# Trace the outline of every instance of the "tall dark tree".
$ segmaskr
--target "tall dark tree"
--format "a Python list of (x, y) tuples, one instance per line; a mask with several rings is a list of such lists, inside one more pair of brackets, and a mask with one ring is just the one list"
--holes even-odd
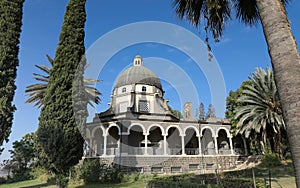
[(69, 0), (64, 18), (64, 22), (61, 30), (59, 43), (57, 47), (52, 69), (51, 70), (42, 110), (39, 119), (39, 126), (37, 132), (37, 140), (46, 156), (50, 169), (56, 174), (56, 183), (58, 187), (65, 187), (67, 183), (67, 176), (71, 167), (79, 162), (82, 157), (84, 140), (81, 134), (79, 127), (85, 123), (87, 112), (86, 108), (87, 104), (86, 97), (84, 93), (83, 78), (83, 72), (85, 65), (84, 52), (85, 54), (84, 39), (85, 34), (84, 29), (86, 18), (85, 6), (86, 0)]
[(198, 115), (199, 120), (204, 120), (205, 118), (205, 108), (203, 103), (201, 102), (199, 106), (199, 117)]
[(199, 26), (201, 20), (204, 21), (206, 31), (210, 31), (216, 40), (222, 35), (225, 28), (226, 21), (231, 18), (231, 7), (235, 8), (236, 17), (241, 21), (251, 26), (255, 25), (260, 21), (262, 25), (265, 38), (268, 46), (268, 50), (273, 68), (276, 83), (282, 107), (283, 116), (287, 129), (288, 138), (292, 153), (293, 162), (296, 174), (296, 181), (297, 187), (300, 187), (300, 156), (300, 141), (299, 137), (300, 133), (300, 118), (299, 114), (300, 110), (300, 58), (297, 45), (291, 30), (285, 7), (289, 0), (255, 0), (251, 1), (241, 0), (219, 0), (215, 1), (195, 0), (174, 0), (175, 10), (179, 17), (188, 19), (194, 26)]
[(241, 106), (246, 105), (246, 104), (239, 101), (238, 100), (239, 97), (242, 96), (243, 91), (246, 87), (246, 86), (250, 84), (251, 81), (249, 80), (242, 82), (241, 86), (235, 91), (231, 91), (230, 90), (229, 95), (226, 99), (226, 106), (225, 117), (230, 120), (231, 124), (232, 122), (231, 131), (232, 129), (235, 134), (236, 130), (236, 126), (239, 120), (240, 119), (232, 118), (234, 117), (236, 113), (236, 109)]
[(211, 103), (208, 107), (207, 113), (206, 114), (205, 119), (214, 118), (216, 117), (215, 112), (215, 110), (212, 104)]
[[(11, 132), (12, 123), (13, 119), (13, 114), (16, 108), (12, 103), (16, 87), (15, 85), (15, 81), (17, 73), (17, 67), (19, 64), (18, 56), (19, 50), (19, 40), (21, 31), (23, 10), (23, 6), (24, 0), (1, 0), (0, 3), (0, 146), (2, 146), (4, 141), (8, 142), (8, 139)], [(4, 148), (0, 149), (0, 154), (2, 153), (3, 149)]]

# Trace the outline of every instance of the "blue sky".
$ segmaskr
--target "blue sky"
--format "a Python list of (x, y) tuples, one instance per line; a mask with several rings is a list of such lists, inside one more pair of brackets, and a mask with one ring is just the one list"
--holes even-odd
[[(14, 122), (9, 143), (4, 145), (5, 151), (0, 157), (0, 161), (9, 158), (8, 151), (11, 147), (13, 141), (18, 140), (24, 135), (37, 129), (38, 123), (39, 110), (31, 104), (25, 104), (27, 97), (24, 92), (27, 85), (36, 83), (32, 78), (34, 73), (40, 73), (33, 65), (38, 64), (49, 65), (45, 55), (55, 56), (55, 52), (59, 37), (67, 0), (25, 0), (22, 32), (21, 36), (18, 73), (16, 82), (17, 88), (14, 100), (17, 110), (14, 115)], [(201, 101), (207, 106), (212, 103), (212, 99), (208, 81), (195, 62), (185, 53), (171, 46), (148, 42), (133, 45), (123, 49), (114, 54), (105, 64), (98, 77), (101, 81), (96, 87), (103, 93), (102, 102), (94, 111), (99, 112), (105, 110), (109, 101), (114, 81), (119, 73), (125, 68), (131, 65), (133, 57), (138, 54), (145, 58), (145, 66), (151, 68), (151, 62), (165, 62), (165, 67), (161, 65), (156, 66), (152, 69), (162, 80), (166, 98), (170, 100), (169, 104), (174, 108), (181, 110), (185, 98), (181, 98), (180, 84), (175, 85), (164, 79), (163, 72), (176, 77), (179, 70), (192, 81), (197, 98), (191, 97), (191, 101), (195, 102), (194, 107)], [(205, 32), (192, 27), (185, 21), (179, 20), (174, 13), (171, 0), (162, 1), (156, 0), (134, 0), (122, 1), (112, 0), (106, 1), (88, 0), (86, 7), (87, 15), (85, 44), (87, 51), (101, 37), (115, 29), (128, 24), (146, 21), (157, 21), (169, 23), (185, 28), (204, 41)], [(228, 24), (220, 43), (211, 43), (213, 49), (214, 61), (218, 63), (224, 79), (226, 96), (229, 91), (237, 89), (242, 81), (246, 80), (251, 73), (255, 71), (255, 67), (263, 67), (270, 66), (270, 59), (268, 55), (266, 42), (260, 25), (253, 28), (246, 27), (233, 19)], [(288, 7), (288, 15), (291, 22), (291, 27), (296, 40), (300, 41), (300, 1), (293, 0)], [(217, 116), (225, 116), (220, 111)], [(183, 88), (184, 93), (191, 93)], [(202, 61), (208, 61), (204, 57)], [(112, 41), (112, 45), (117, 41)], [(150, 27), (149, 32), (152, 32)]]

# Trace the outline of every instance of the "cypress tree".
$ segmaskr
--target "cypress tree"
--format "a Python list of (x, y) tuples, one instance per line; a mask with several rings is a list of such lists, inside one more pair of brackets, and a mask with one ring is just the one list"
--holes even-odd
[[(15, 81), (17, 73), (17, 67), (19, 64), (18, 58), (20, 37), (22, 22), (23, 6), (24, 0), (1, 0), (0, 3), (0, 145), (1, 147), (4, 141), (8, 142), (8, 138), (11, 132), (12, 123), (13, 119), (13, 112), (17, 109), (12, 103), (16, 87), (15, 85)], [(0, 154), (4, 150), (0, 148)]]
[(85, 122), (87, 112), (86, 107), (87, 103), (85, 99), (82, 77), (83, 69), (85, 60), (81, 61), (85, 53), (84, 40), (84, 26), (86, 19), (85, 4), (87, 0), (69, 0), (64, 17), (64, 21), (60, 35), (59, 43), (56, 50), (56, 55), (54, 59), (53, 67), (50, 72), (49, 82), (46, 91), (44, 104), (39, 119), (39, 126), (37, 132), (37, 140), (43, 151), (47, 157), (48, 167), (55, 173), (58, 187), (65, 187), (67, 183), (66, 177), (71, 167), (79, 162), (83, 154), (83, 146), (84, 140), (77, 125), (82, 126)]
[(199, 106), (199, 120), (204, 120), (205, 118), (205, 113), (204, 104), (201, 102)]
[(215, 110), (212, 104), (211, 103), (208, 107), (208, 110), (205, 118), (206, 120), (210, 118), (215, 118), (216, 117), (215, 112)]

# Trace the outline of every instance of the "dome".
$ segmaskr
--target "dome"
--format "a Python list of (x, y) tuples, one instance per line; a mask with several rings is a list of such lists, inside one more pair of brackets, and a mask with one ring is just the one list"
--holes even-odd
[[(134, 60), (134, 66), (131, 67), (122, 72), (118, 77), (115, 84), (114, 88), (116, 88), (127, 85), (134, 84), (140, 84), (151, 85), (156, 87), (162, 90), (162, 86), (159, 78), (149, 69), (143, 66), (142, 67), (141, 58), (140, 56), (136, 56)], [(139, 60), (141, 61), (136, 61)]]

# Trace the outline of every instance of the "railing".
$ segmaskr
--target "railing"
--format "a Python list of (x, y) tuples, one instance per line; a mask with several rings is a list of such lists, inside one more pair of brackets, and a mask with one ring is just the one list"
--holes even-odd
[(220, 155), (227, 155), (231, 154), (231, 150), (229, 149), (221, 149), (218, 151)]
[(119, 153), (119, 149), (117, 148), (107, 148), (106, 151), (106, 155), (117, 155)]
[[(128, 154), (131, 155), (144, 155), (145, 153), (145, 148), (143, 147), (129, 147), (128, 150)], [(155, 147), (148, 147), (147, 150), (147, 154), (150, 155), (164, 155), (164, 150), (163, 148)], [(182, 153), (182, 149), (180, 148), (167, 148), (167, 155), (181, 155)], [(188, 155), (199, 155), (199, 148), (185, 148), (185, 154)], [(119, 149), (117, 148), (107, 148), (106, 151), (106, 155), (118, 155), (119, 153)], [(222, 149), (218, 151), (219, 156), (220, 155), (229, 155), (231, 154), (231, 150), (229, 149)], [(214, 153), (216, 153), (215, 149), (207, 149), (203, 151), (204, 156), (205, 155), (217, 155)], [(93, 150), (94, 155), (99, 156), (103, 155), (103, 149), (102, 149), (98, 152), (100, 153), (95, 154)]]
[(128, 151), (128, 154), (133, 155), (143, 155), (145, 152), (145, 148), (139, 147), (130, 147)]
[(198, 155), (199, 153), (199, 148), (185, 148), (185, 154), (188, 155)]
[(181, 155), (182, 153), (182, 152), (181, 148), (168, 148), (169, 151), (168, 152), (169, 155)]

